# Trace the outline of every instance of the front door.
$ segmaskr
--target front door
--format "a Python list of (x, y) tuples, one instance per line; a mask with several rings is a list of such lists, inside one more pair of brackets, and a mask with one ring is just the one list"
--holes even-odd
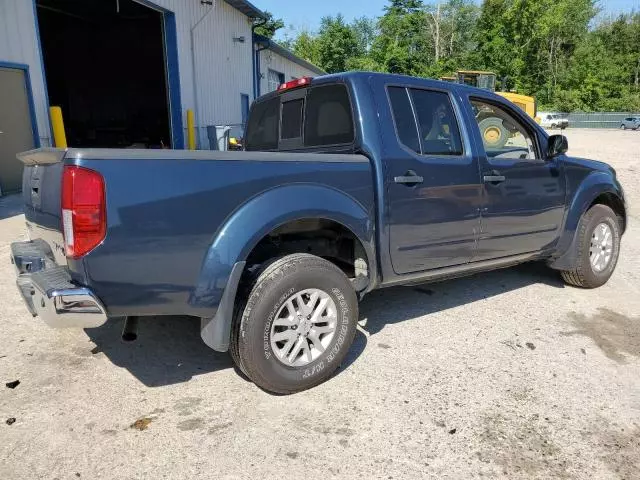
[(22, 180), (22, 170), (23, 164), (16, 158), (16, 154), (34, 148), (34, 138), (26, 79), (24, 70), (11, 68), (0, 67), (0, 191), (4, 194), (21, 190)]
[(477, 144), (485, 148), (480, 157), (483, 185), (482, 228), (474, 261), (479, 261), (541, 251), (551, 248), (557, 240), (564, 215), (565, 197), (565, 186), (559, 158), (547, 161), (542, 153), (537, 131), (531, 124), (508, 106), (489, 100), (471, 98), (470, 102), (476, 118), (477, 127), (474, 132)]
[(385, 145), (387, 191), (391, 258), (394, 272), (398, 274), (407, 274), (467, 263), (471, 260), (479, 228), (480, 178), (478, 165), (463, 137), (451, 94), (441, 91), (399, 87), (388, 87), (388, 94), (398, 137)]

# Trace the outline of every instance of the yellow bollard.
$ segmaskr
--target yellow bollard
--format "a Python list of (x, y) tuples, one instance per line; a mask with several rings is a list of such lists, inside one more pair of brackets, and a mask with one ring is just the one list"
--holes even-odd
[(188, 147), (189, 150), (196, 150), (195, 124), (195, 118), (193, 110), (188, 109), (187, 112), (187, 125)]
[(57, 148), (67, 149), (67, 143), (62, 113), (61, 107), (54, 106), (50, 108), (50, 116), (53, 133), (54, 141), (54, 146)]

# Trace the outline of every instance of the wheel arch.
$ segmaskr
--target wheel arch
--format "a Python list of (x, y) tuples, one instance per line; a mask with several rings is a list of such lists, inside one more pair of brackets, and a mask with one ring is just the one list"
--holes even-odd
[(614, 192), (604, 192), (597, 196), (593, 201), (587, 210), (598, 204), (605, 205), (612, 209), (620, 219), (622, 233), (626, 232), (627, 224), (627, 217), (626, 206), (622, 198)]
[(253, 252), (271, 234), (289, 225), (311, 219), (324, 221), (339, 226), (343, 232), (349, 232), (365, 254), (370, 278), (367, 291), (374, 287), (377, 280), (377, 264), (375, 251), (373, 213), (350, 196), (345, 193), (323, 185), (309, 184), (297, 184), (280, 187), (264, 192), (248, 201), (231, 215), (217, 233), (204, 259), (198, 280), (190, 299), (191, 306), (202, 311), (202, 322), (201, 335), (206, 344), (218, 351), (228, 351), (233, 311), (240, 282)]
[(577, 229), (581, 218), (593, 205), (602, 204), (608, 206), (616, 213), (621, 220), (623, 234), (627, 225), (627, 214), (624, 199), (624, 195), (619, 186), (613, 179), (611, 175), (605, 172), (594, 172), (584, 180), (577, 191), (573, 196), (573, 200), (567, 210), (563, 229), (558, 242), (555, 255), (549, 262), (550, 267), (559, 270), (571, 270), (576, 264), (575, 251), (575, 243), (577, 239)]

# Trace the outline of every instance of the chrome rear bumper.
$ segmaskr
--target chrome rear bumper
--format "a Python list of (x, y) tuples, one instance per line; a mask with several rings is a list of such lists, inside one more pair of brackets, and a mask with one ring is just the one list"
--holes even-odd
[(16, 242), (11, 245), (11, 261), (15, 265), (17, 274), (17, 285), (27, 307), (32, 315), (40, 317), (48, 325), (54, 328), (94, 328), (103, 325), (107, 319), (106, 309), (90, 289), (73, 284), (67, 268), (56, 264), (46, 243), (36, 240), (27, 242)]

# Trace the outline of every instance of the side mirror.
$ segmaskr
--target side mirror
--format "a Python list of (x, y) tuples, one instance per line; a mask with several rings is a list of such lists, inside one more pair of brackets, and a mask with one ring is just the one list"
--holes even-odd
[(568, 139), (563, 135), (554, 135), (549, 137), (548, 142), (547, 159), (552, 159), (567, 152), (569, 147), (568, 144)]

